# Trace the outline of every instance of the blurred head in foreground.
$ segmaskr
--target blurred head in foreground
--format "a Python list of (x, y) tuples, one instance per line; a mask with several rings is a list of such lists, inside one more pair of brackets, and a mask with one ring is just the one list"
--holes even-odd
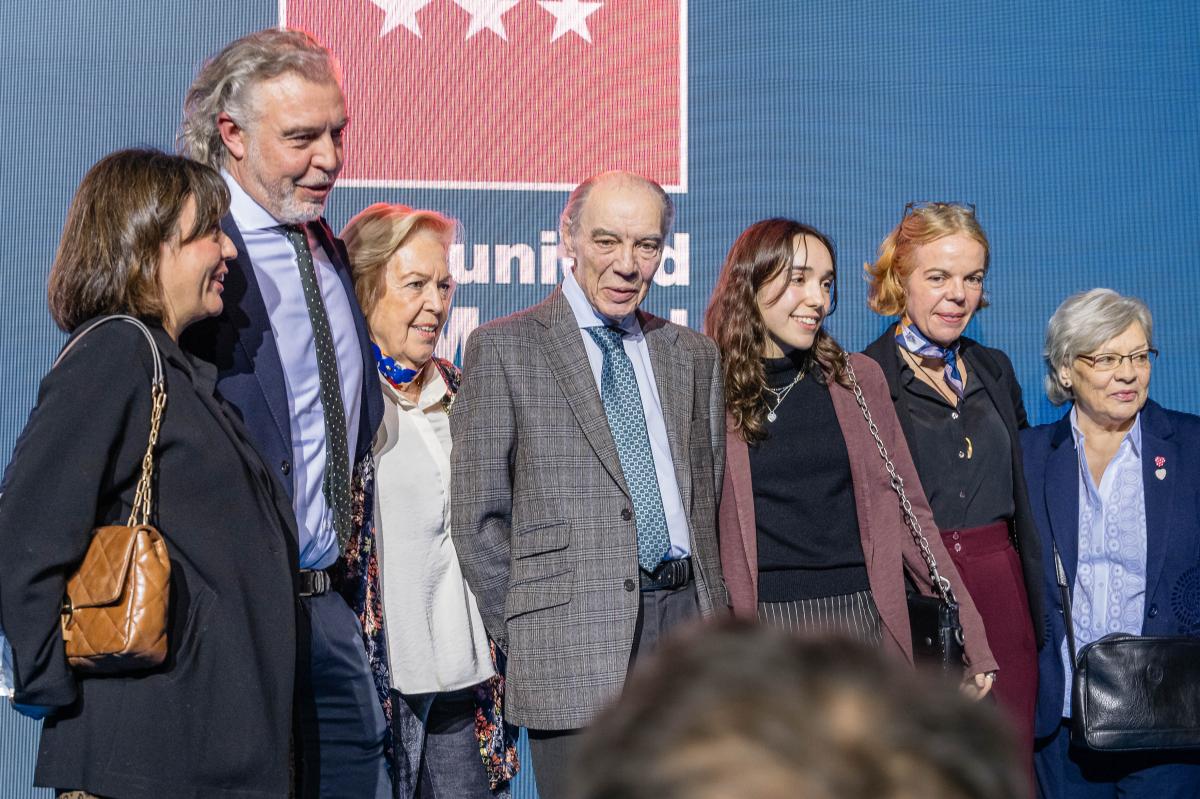
[(760, 626), (731, 622), (699, 628), (671, 642), (634, 672), (621, 701), (600, 717), (580, 742), (573, 799), (978, 799), (1009, 799), (1028, 790), (1016, 761), (1009, 733), (991, 707), (970, 702), (951, 686), (896, 667), (877, 651), (841, 639), (803, 639)]

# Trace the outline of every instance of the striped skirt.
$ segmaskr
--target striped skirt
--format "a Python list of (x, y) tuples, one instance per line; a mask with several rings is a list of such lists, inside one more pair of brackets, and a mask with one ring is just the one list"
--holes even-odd
[(758, 617), (760, 622), (792, 632), (805, 635), (822, 634), (839, 634), (867, 643), (877, 645), (882, 642), (882, 625), (877, 607), (869, 590), (849, 594), (783, 602), (758, 602)]

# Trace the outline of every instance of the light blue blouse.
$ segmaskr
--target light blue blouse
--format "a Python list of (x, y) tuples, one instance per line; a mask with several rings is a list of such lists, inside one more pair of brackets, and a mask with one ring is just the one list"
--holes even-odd
[[(1077, 649), (1110, 633), (1141, 634), (1145, 601), (1147, 548), (1145, 499), (1143, 481), (1140, 415), (1122, 441), (1115, 456), (1105, 469), (1098, 487), (1094, 482), (1087, 461), (1083, 434), (1077, 423), (1077, 410), (1073, 408), (1070, 417), (1079, 466), (1078, 556), (1071, 608)], [(1065, 684), (1064, 717), (1071, 715), (1071, 682), (1069, 678)], [(1062, 654), (1066, 674), (1072, 674), (1068, 645), (1064, 638)]]

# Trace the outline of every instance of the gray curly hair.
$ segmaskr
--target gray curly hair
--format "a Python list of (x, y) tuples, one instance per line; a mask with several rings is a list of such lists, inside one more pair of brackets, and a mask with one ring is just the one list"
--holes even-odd
[(291, 72), (316, 83), (341, 83), (338, 65), (328, 50), (306, 32), (283, 29), (267, 29), (250, 34), (231, 43), (205, 63), (189, 88), (185, 99), (183, 119), (176, 140), (177, 149), (181, 154), (219, 169), (224, 165), (226, 154), (217, 124), (218, 114), (225, 112), (244, 128), (256, 118), (253, 87), (260, 82)]

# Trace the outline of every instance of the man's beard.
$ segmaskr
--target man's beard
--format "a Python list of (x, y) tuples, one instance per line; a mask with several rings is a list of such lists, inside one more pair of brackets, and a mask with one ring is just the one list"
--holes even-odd
[(324, 202), (308, 202), (297, 199), (295, 192), (296, 186), (291, 179), (283, 179), (271, 185), (261, 182), (256, 174), (255, 178), (263, 195), (267, 200), (267, 210), (283, 224), (304, 224), (321, 218), (324, 208)]
[[(319, 219), (323, 213), (325, 201), (309, 202), (299, 200), (296, 196), (296, 184), (293, 179), (285, 177), (268, 184), (258, 169), (250, 169), (248, 176), (257, 186), (261, 195), (265, 199), (264, 208), (283, 224), (304, 224)], [(252, 141), (248, 155), (248, 163), (255, 164), (263, 163)], [(336, 179), (336, 174), (331, 176), (327, 174), (331, 186)]]

